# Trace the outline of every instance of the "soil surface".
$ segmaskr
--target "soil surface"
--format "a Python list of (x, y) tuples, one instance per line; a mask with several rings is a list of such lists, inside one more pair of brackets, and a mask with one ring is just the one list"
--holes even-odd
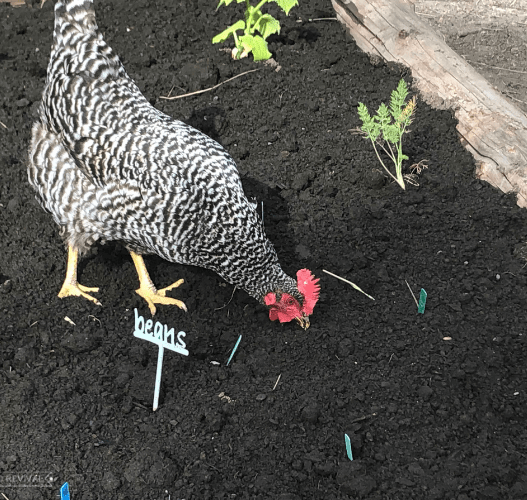
[[(285, 19), (271, 6), (269, 10), (282, 20), (282, 32), (269, 40), (277, 66), (231, 60), (224, 46), (212, 45), (209, 40), (236, 19), (237, 4), (216, 11), (210, 1), (110, 0), (95, 2), (99, 27), (145, 95), (161, 110), (196, 127), (222, 143), (237, 161), (247, 193), (263, 203), (266, 229), (288, 273), (307, 266), (321, 278), (322, 293), (307, 333), (294, 324), (270, 323), (266, 309), (207, 270), (169, 263), (153, 256), (145, 259), (154, 282), (161, 288), (183, 277), (186, 283), (173, 294), (186, 302), (190, 312), (159, 306), (155, 320), (186, 333), (188, 357), (165, 350), (160, 408), (151, 411), (158, 347), (134, 337), (134, 307), (148, 319), (147, 304), (134, 292), (138, 281), (129, 254), (118, 243), (94, 248), (82, 261), (79, 278), (86, 286), (99, 286), (102, 308), (80, 298), (56, 298), (65, 275), (66, 253), (53, 220), (38, 205), (26, 179), (26, 150), (46, 74), (53, 29), (52, 1), (41, 9), (0, 4), (0, 379), (0, 494), (11, 500), (57, 499), (60, 486), (69, 481), (72, 499), (279, 499), (527, 499), (526, 365), (527, 333), (526, 213), (515, 205), (515, 199), (474, 178), (473, 158), (460, 145), (452, 115), (418, 101), (417, 116), (404, 145), (410, 165), (426, 158), (428, 166), (403, 191), (384, 174), (369, 142), (349, 131), (359, 126), (357, 102), (376, 108), (407, 74), (403, 67), (380, 64), (373, 67), (336, 21), (319, 19), (335, 17), (329, 0), (305, 0)], [(174, 101), (160, 98), (208, 88), (255, 67), (259, 69), (210, 91)], [(370, 300), (345, 283), (322, 272), (323, 268), (351, 280), (376, 299)], [(418, 296), (422, 287), (429, 294), (425, 312), (420, 315), (408, 287)], [(346, 456), (345, 432), (350, 436), (353, 462)], [(225, 365), (240, 334), (243, 338), (229, 366)]]

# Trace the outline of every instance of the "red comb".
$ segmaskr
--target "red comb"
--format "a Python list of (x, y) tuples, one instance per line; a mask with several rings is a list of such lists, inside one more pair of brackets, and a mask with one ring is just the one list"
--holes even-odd
[(320, 287), (318, 284), (319, 279), (315, 279), (311, 272), (307, 269), (302, 269), (297, 272), (297, 284), (298, 290), (302, 293), (304, 300), (302, 311), (307, 315), (311, 315), (315, 305), (319, 299)]

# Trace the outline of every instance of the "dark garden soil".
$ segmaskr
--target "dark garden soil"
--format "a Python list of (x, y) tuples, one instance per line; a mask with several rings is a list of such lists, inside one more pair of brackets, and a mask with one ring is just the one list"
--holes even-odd
[[(233, 60), (211, 38), (235, 20), (236, 3), (217, 12), (212, 1), (141, 0), (96, 2), (99, 27), (143, 92), (157, 108), (206, 132), (225, 146), (238, 163), (247, 193), (263, 203), (266, 228), (288, 273), (307, 266), (321, 278), (322, 293), (307, 333), (294, 324), (270, 323), (266, 309), (207, 270), (168, 263), (154, 256), (145, 259), (154, 281), (160, 288), (182, 277), (186, 283), (173, 295), (185, 301), (190, 312), (159, 306), (156, 321), (186, 332), (188, 358), (166, 350), (160, 407), (151, 411), (158, 347), (134, 337), (134, 308), (148, 318), (146, 303), (133, 291), (139, 285), (129, 254), (118, 244), (97, 247), (81, 261), (81, 283), (100, 287), (101, 308), (80, 298), (56, 298), (65, 275), (66, 253), (52, 218), (40, 209), (26, 179), (26, 151), (46, 72), (53, 30), (53, 3), (49, 0), (42, 9), (0, 5), (0, 398), (0, 495), (10, 500), (57, 499), (60, 486), (68, 480), (72, 499), (197, 499), (520, 499), (527, 498), (526, 362), (527, 218), (514, 199), (475, 179), (473, 159), (460, 144), (450, 112), (433, 110), (419, 100), (416, 119), (405, 143), (410, 165), (426, 158), (428, 166), (404, 192), (384, 175), (369, 142), (349, 131), (359, 125), (356, 109), (359, 100), (376, 109), (407, 72), (400, 66), (372, 65), (336, 21), (315, 19), (335, 17), (328, 0), (303, 0), (282, 23), (282, 32), (269, 43), (278, 67)], [(204, 89), (254, 68), (260, 69), (198, 96), (169, 101), (159, 97)], [(372, 301), (346, 284), (321, 272), (323, 268), (353, 281), (376, 299)], [(425, 314), (419, 314), (406, 282), (418, 297), (421, 287), (429, 294)], [(354, 461), (346, 456), (344, 433), (350, 435)], [(225, 364), (240, 334), (243, 338), (230, 366)]]

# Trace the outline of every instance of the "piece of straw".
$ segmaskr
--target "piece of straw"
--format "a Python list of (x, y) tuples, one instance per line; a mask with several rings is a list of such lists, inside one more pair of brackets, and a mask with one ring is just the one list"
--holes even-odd
[(246, 71), (233, 77), (226, 80), (212, 87), (205, 89), (181, 95), (175, 96), (160, 96), (161, 99), (169, 100), (173, 100), (187, 97), (200, 94), (214, 90), (224, 84), (235, 79), (247, 74), (260, 70), (262, 68), (259, 68), (247, 71)]
[(358, 291), (362, 293), (372, 300), (376, 301), (375, 300), (374, 298), (365, 292), (359, 287), (352, 282), (339, 276), (328, 271), (323, 269), (323, 273), (324, 272), (350, 285)]
[(416, 297), (406, 279), (405, 281), (412, 295), (417, 307), (419, 307), (418, 301), (417, 301)]

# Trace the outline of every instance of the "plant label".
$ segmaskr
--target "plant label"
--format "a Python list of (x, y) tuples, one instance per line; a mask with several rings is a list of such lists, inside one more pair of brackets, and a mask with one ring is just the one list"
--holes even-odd
[(427, 296), (427, 294), (425, 290), (423, 289), (421, 289), (418, 307), (418, 313), (424, 314)]
[(349, 437), (348, 434), (345, 434), (345, 440), (346, 450), (348, 457), (351, 460), (349, 461), (353, 461), (353, 455), (351, 446), (351, 442)]
[(179, 353), (188, 357), (189, 351), (185, 349), (186, 345), (183, 339), (186, 335), (184, 331), (179, 331), (175, 339), (174, 329), (172, 328), (169, 330), (167, 326), (149, 319), (145, 321), (143, 317), (139, 315), (137, 309), (134, 309), (135, 317), (135, 323), (134, 336), (154, 343), (162, 347)]
[(141, 339), (151, 342), (159, 346), (155, 386), (154, 390), (153, 411), (156, 411), (158, 407), (161, 377), (162, 375), (162, 368), (165, 348), (179, 353), (188, 357), (189, 353), (185, 348), (187, 346), (183, 340), (187, 333), (180, 331), (175, 338), (173, 327), (169, 330), (167, 326), (149, 319), (145, 321), (143, 317), (139, 315), (137, 309), (134, 309), (135, 323), (134, 336)]
[(63, 484), (60, 490), (61, 498), (61, 500), (70, 500), (69, 484), (67, 482)]
[(242, 335), (240, 335), (238, 339), (238, 340), (235, 345), (227, 362), (227, 366), (228, 366), (234, 355), (237, 349), (242, 337)]

